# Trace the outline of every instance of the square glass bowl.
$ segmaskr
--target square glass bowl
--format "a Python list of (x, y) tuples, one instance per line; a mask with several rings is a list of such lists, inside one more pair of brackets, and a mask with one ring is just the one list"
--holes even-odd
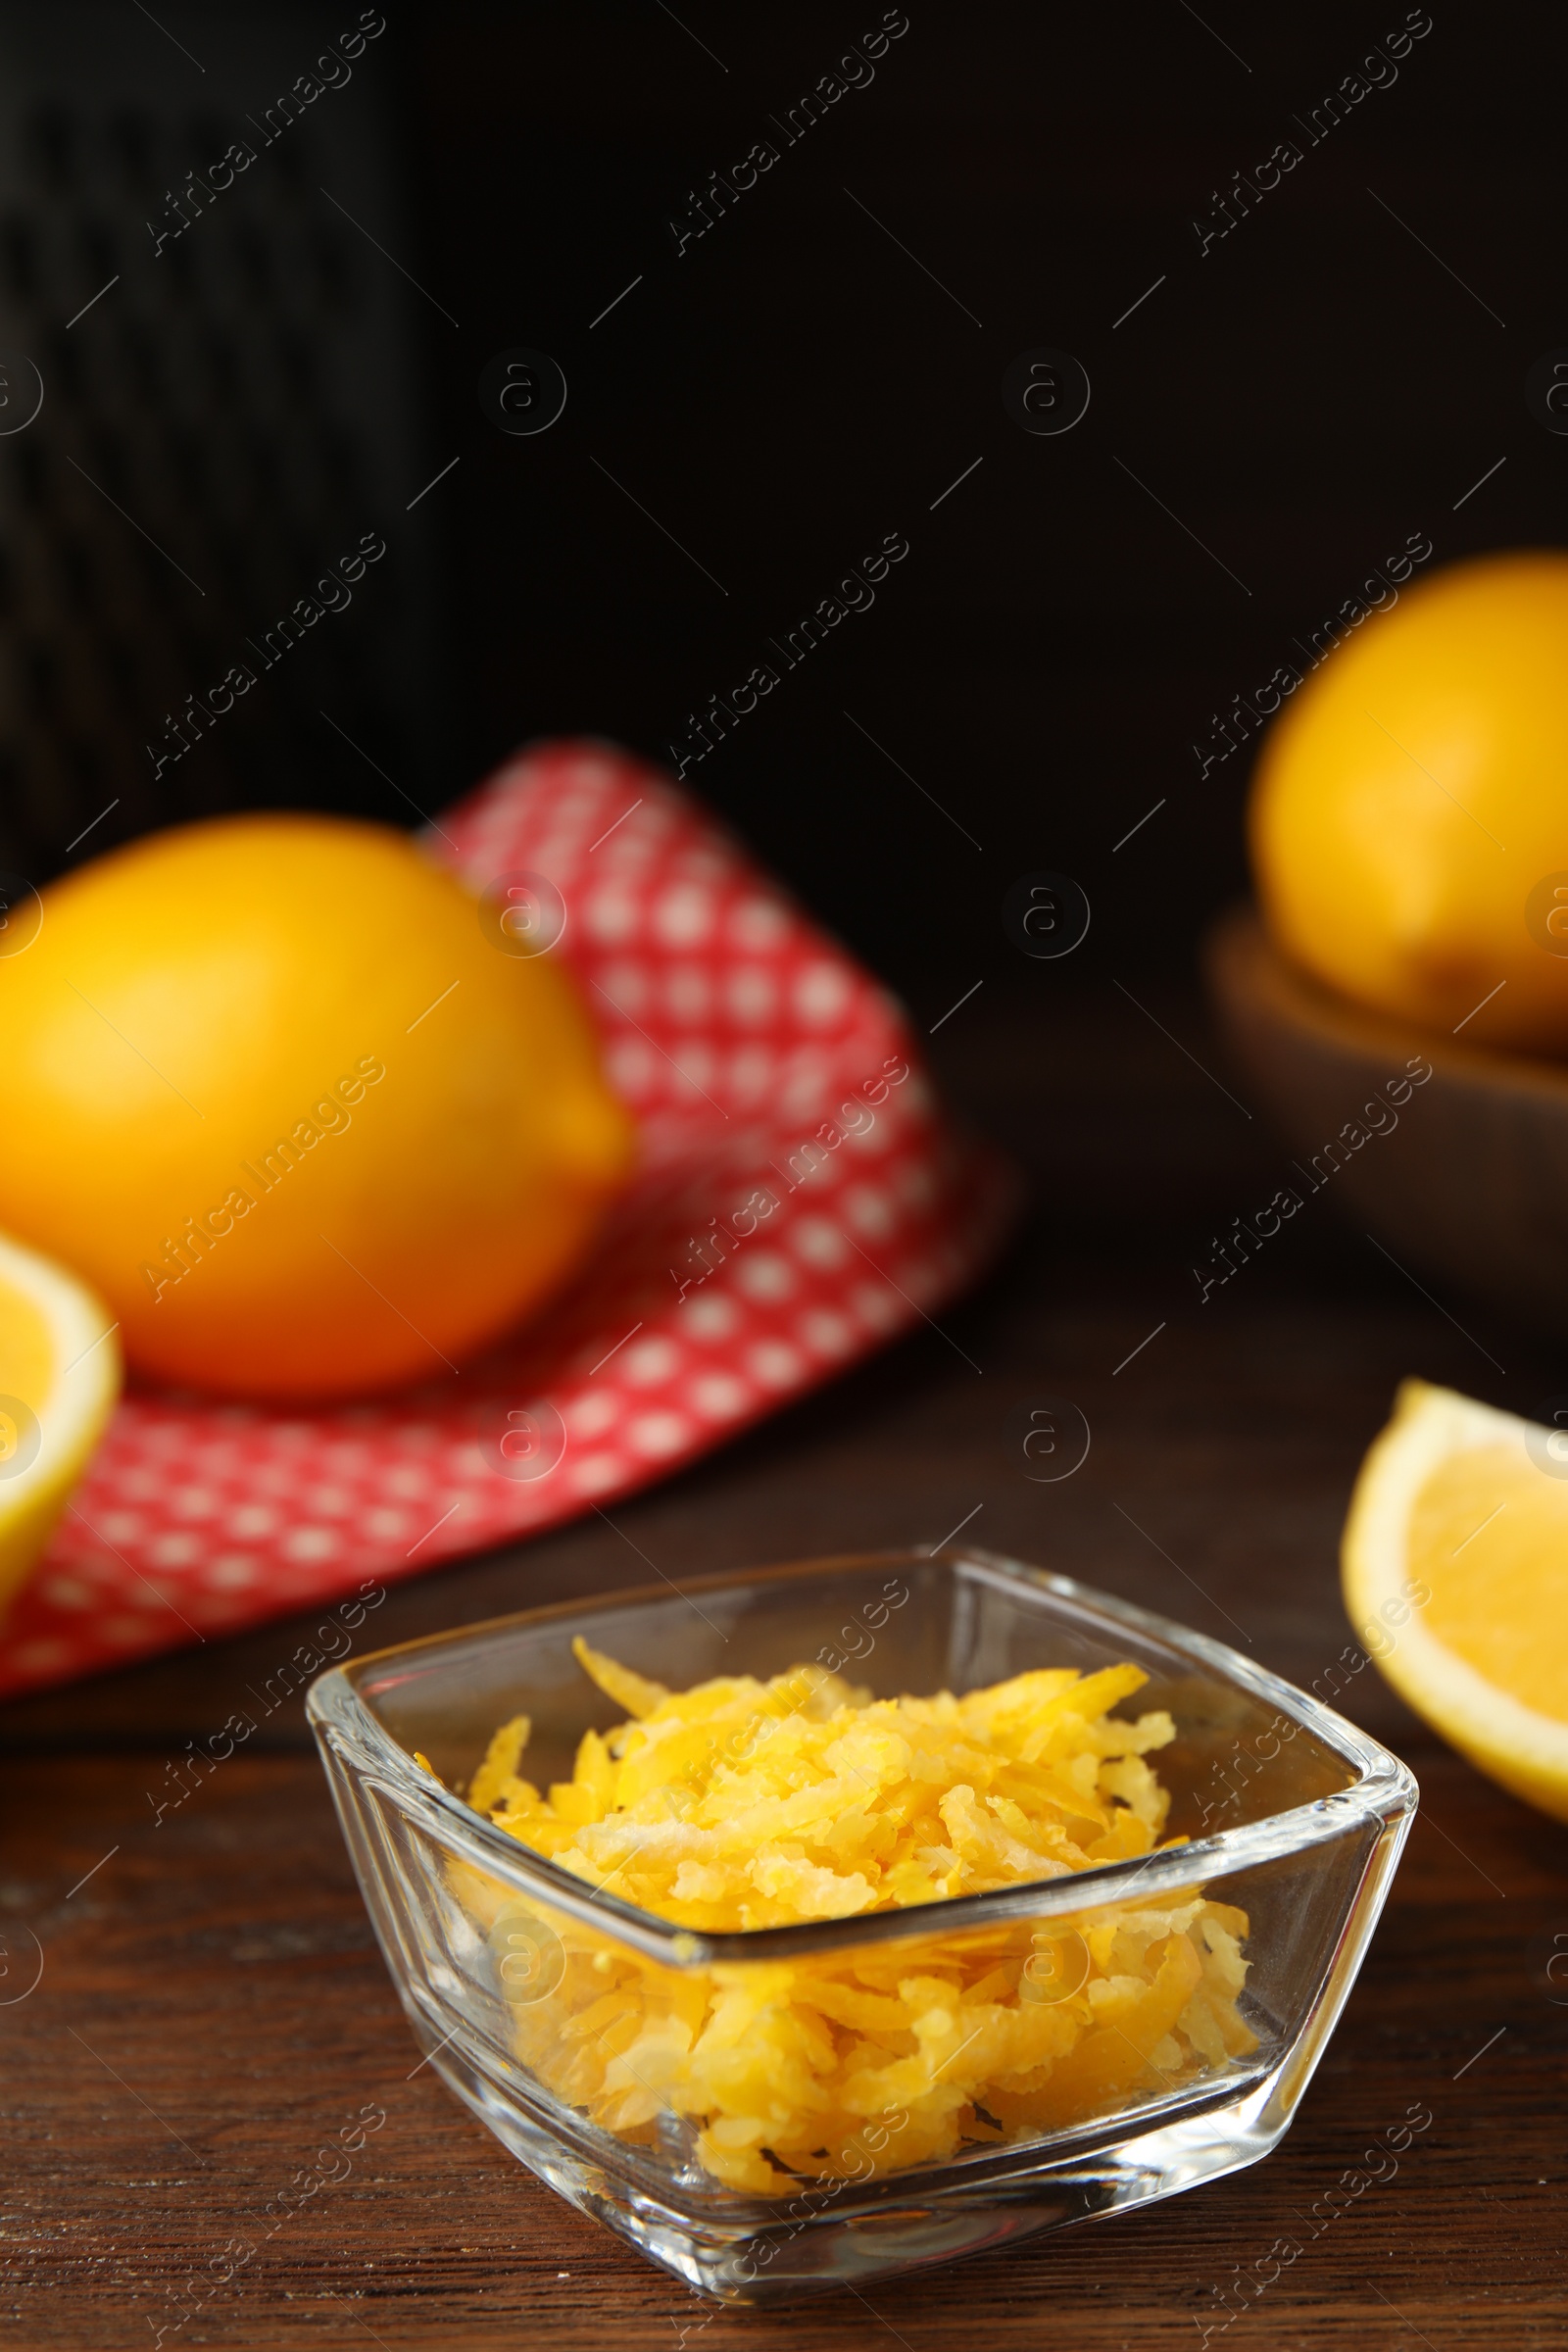
[[(729, 2302), (761, 2302), (871, 2279), (1167, 2196), (1259, 2160), (1287, 2129), (1355, 1977), (1418, 1801), (1408, 1768), (1332, 1711), (1215, 1642), (1061, 1577), (972, 1549), (823, 1559), (668, 1589), (545, 1608), (409, 1643), (328, 1671), (311, 1687), (309, 1712), (367, 1905), (417, 2041), (451, 2088), (531, 2171), (694, 2286)], [(1173, 1800), (1164, 1835), (1191, 1842), (1046, 1882), (838, 1920), (717, 1936), (678, 1929), (535, 1855), (459, 1799), (497, 1726), (523, 1712), (534, 1726), (522, 1769), (538, 1784), (569, 1780), (580, 1735), (623, 1719), (572, 1656), (576, 1636), (675, 1690), (719, 1675), (770, 1676), (818, 1661), (886, 1696), (968, 1691), (1036, 1668), (1139, 1664), (1150, 1681), (1120, 1712), (1167, 1709), (1177, 1735), (1152, 1760)], [(773, 2124), (813, 2100), (812, 2052), (841, 2053), (869, 2018), (881, 2024), (877, 2081), (895, 2085), (847, 2131), (841, 2107), (808, 2161), (792, 2156), (785, 2194), (730, 2185)], [(705, 2033), (725, 2044), (727, 2113), (693, 2112), (689, 2052)], [(920, 2032), (888, 2034), (895, 1998), (915, 2003)]]

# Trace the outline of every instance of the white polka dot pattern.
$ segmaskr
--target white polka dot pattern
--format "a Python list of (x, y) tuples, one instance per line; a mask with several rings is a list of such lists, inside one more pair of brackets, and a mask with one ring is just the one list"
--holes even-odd
[[(962, 1290), (996, 1250), (1012, 1212), (1015, 1181), (1004, 1161), (946, 1126), (898, 1005), (748, 861), (732, 839), (663, 775), (599, 742), (531, 746), (442, 820), (423, 845), (475, 886), (518, 867), (546, 873), (568, 908), (559, 955), (577, 974), (604, 1040), (607, 1072), (640, 1124), (641, 1169), (587, 1274), (543, 1319), (441, 1388), (304, 1415), (139, 1390), (122, 1400), (83, 1487), (3, 1627), (0, 1693), (57, 1682), (309, 1607), (529, 1534), (649, 1484), (858, 1359)], [(546, 1476), (507, 1476), (491, 1433), (543, 1399), (561, 1416), (565, 1449)]]

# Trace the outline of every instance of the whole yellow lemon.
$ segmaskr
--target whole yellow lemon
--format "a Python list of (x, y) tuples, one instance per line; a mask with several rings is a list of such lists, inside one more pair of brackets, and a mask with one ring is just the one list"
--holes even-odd
[(0, 1034), (5, 1040), (5, 1142), (0, 1153), (0, 1225), (72, 1265), (110, 1302), (130, 1365), (150, 1375), (238, 1395), (327, 1397), (445, 1372), (533, 1307), (575, 1268), (632, 1155), (630, 1121), (601, 1077), (594, 1030), (570, 977), (553, 957), (506, 953), (476, 900), (394, 828), (281, 813), (220, 819), (151, 835), (46, 888), (37, 935), (0, 960)]
[(1328, 985), (1362, 1004), (1464, 1040), (1546, 1052), (1568, 1051), (1568, 554), (1524, 551), (1462, 563), (1400, 594), (1397, 606), (1364, 621), (1294, 694), (1262, 745), (1250, 801), (1250, 846), (1256, 883), (1273, 937), (1294, 959)]

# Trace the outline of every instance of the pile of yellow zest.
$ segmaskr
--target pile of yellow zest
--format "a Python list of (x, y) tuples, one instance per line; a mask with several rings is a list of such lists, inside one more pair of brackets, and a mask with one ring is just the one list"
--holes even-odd
[[(1146, 1906), (1123, 1901), (1057, 1918), (852, 1946), (797, 1959), (678, 1968), (648, 1960), (541, 1903), (533, 1936), (549, 1942), (549, 1962), (514, 2006), (517, 2056), (563, 2100), (627, 2140), (660, 2143), (679, 2118), (709, 2174), (739, 2192), (787, 2196), (805, 2179), (845, 2180), (1039, 2135), (1220, 2068), (1257, 2046), (1236, 2006), (1245, 1983), (1247, 1916), (1193, 1889)], [(498, 1731), (466, 1793), (470, 1806), (587, 1884), (695, 1932), (735, 1932), (870, 1915), (1060, 1877), (1152, 1851), (1170, 1802), (1145, 1756), (1175, 1738), (1163, 1710), (1129, 1721), (1107, 1712), (1148, 1680), (1137, 1666), (1033, 1671), (969, 1694), (877, 1700), (814, 1666), (762, 1681), (735, 1676), (674, 1693), (576, 1642), (578, 1661), (631, 1720), (581, 1740), (572, 1780), (541, 1792), (517, 1773), (530, 1726), (521, 1716)], [(508, 1891), (465, 1868), (461, 1893), (492, 1936), (518, 1911)]]

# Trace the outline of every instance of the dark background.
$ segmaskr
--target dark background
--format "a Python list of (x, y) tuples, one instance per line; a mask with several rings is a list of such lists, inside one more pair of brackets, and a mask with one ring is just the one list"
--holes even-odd
[[(36, 358), (49, 391), (37, 423), (0, 445), (0, 527), (9, 608), (0, 712), (0, 862), (41, 881), (113, 796), (75, 859), (152, 824), (251, 803), (323, 805), (414, 823), (532, 735), (600, 732), (657, 755), (887, 532), (906, 534), (910, 556), (690, 777), (823, 917), (933, 1019), (980, 975), (1049, 995), (1062, 973), (1022, 964), (998, 920), (1007, 885), (1040, 867), (1080, 878), (1095, 909), (1080, 972), (1181, 967), (1204, 920), (1241, 888), (1246, 748), (1201, 779), (1192, 746), (1414, 531), (1431, 536), (1436, 560), (1559, 536), (1564, 447), (1527, 415), (1524, 374), (1560, 338), (1562, 29), (1522, 12), (1440, 9), (1397, 72), (1315, 146), (1297, 122), (1406, 19), (1404, 9), (1045, 8), (921, 0), (863, 86), (787, 149), (771, 124), (882, 17), (879, 7), (705, 12), (698, 6), (394, 6), (343, 90), (327, 94), (156, 262), (146, 220), (359, 11), (184, 7), (160, 9), (5, 9), (12, 155), (0, 250), (0, 342)], [(385, 533), (389, 561), (214, 733), (153, 784), (147, 742), (367, 527)], [(479, 370), (514, 345), (553, 354), (569, 384), (561, 421), (536, 438), (507, 437), (480, 412)], [(1007, 363), (1042, 345), (1076, 354), (1093, 385), (1083, 421), (1058, 438), (1020, 431), (999, 395)], [(666, 222), (762, 136), (781, 160), (678, 259)], [(1286, 137), (1305, 151), (1278, 187), (1202, 256), (1191, 222)], [(122, 281), (66, 329), (112, 269)]]

